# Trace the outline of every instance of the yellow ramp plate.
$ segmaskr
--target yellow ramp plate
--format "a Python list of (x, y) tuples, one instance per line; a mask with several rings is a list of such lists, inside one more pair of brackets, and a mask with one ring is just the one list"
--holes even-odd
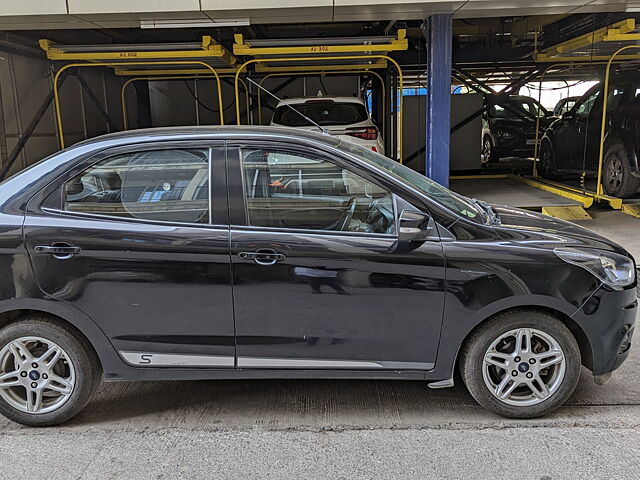
[(635, 217), (640, 218), (640, 203), (638, 204), (624, 204), (623, 202), (622, 208), (622, 212), (626, 214), (631, 215)]
[(542, 213), (548, 215), (566, 220), (571, 220), (575, 221), (580, 220), (589, 220), (592, 218), (582, 206), (578, 205), (572, 205), (570, 206), (550, 206), (542, 207)]

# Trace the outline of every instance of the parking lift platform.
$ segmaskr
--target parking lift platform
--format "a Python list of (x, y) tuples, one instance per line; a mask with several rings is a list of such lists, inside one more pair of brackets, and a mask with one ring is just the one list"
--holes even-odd
[(529, 185), (525, 176), (504, 175), (450, 176), (450, 188), (454, 191), (470, 198), (474, 198), (497, 205), (506, 205), (514, 207), (537, 211), (559, 218), (572, 221), (587, 220), (592, 219), (585, 209), (584, 203), (578, 199), (573, 199)]

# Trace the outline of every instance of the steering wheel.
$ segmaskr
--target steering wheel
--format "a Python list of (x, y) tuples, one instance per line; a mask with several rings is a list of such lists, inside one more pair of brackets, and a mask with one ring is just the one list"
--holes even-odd
[(356, 205), (357, 196), (352, 196), (346, 206), (346, 210), (343, 214), (342, 217), (335, 222), (334, 226), (340, 226), (336, 230), (342, 231), (346, 231), (353, 217), (355, 211)]

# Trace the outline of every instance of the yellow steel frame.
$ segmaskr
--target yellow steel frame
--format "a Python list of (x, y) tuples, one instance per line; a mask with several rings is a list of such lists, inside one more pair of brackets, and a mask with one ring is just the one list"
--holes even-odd
[(356, 53), (377, 52), (385, 52), (405, 50), (408, 48), (408, 41), (406, 37), (406, 29), (398, 29), (396, 38), (387, 43), (380, 44), (358, 45), (323, 45), (303, 46), (291, 47), (293, 46), (271, 47), (252, 47), (244, 41), (243, 34), (234, 34), (234, 40), (233, 53), (236, 55), (253, 56), (266, 55), (293, 55), (332, 54)]
[[(300, 61), (304, 62), (335, 61), (347, 59), (360, 60), (377, 58), (386, 60), (394, 65), (398, 72), (399, 86), (400, 93), (399, 98), (398, 129), (399, 161), (403, 164), (403, 143), (402, 139), (403, 133), (403, 124), (402, 120), (403, 108), (403, 74), (400, 65), (392, 58), (386, 55), (379, 55), (374, 55), (339, 56), (313, 57), (290, 57), (262, 59), (258, 58), (250, 59), (239, 66), (236, 72), (235, 77), (236, 112), (237, 124), (240, 125), (239, 88), (239, 81), (240, 75), (249, 65), (264, 62), (274, 62), (278, 63), (283, 62)], [(318, 67), (322, 68), (332, 68), (331, 64)]]
[[(127, 69), (116, 67), (113, 69), (115, 75), (124, 77), (129, 76), (163, 76), (168, 75), (172, 76), (185, 75), (196, 75), (201, 74), (205, 75), (210, 74), (210, 69)], [(216, 73), (223, 75), (227, 75), (229, 79), (236, 72), (236, 68), (216, 68)]]
[[(321, 70), (323, 71), (311, 72), (306, 72), (296, 73), (296, 75), (301, 75), (305, 76), (310, 75), (328, 75), (332, 74), (336, 75), (341, 74), (361, 74), (363, 73), (372, 74), (378, 78), (382, 87), (382, 106), (383, 110), (382, 117), (384, 118), (386, 113), (385, 96), (385, 86), (383, 78), (375, 71), (364, 70), (360, 70), (345, 72), (337, 72), (329, 70)], [(261, 93), (262, 91), (259, 87), (257, 94), (257, 102), (259, 123), (262, 124)], [(259, 82), (259, 86), (262, 86), (263, 82), (269, 78), (277, 76), (293, 76), (293, 74), (287, 73), (272, 73), (263, 77)], [(385, 133), (383, 129), (383, 137)], [(384, 121), (383, 123), (383, 127), (384, 129)]]
[(140, 51), (130, 50), (107, 52), (81, 52), (71, 53), (65, 52), (61, 49), (52, 46), (50, 41), (46, 39), (39, 40), (40, 47), (45, 51), (49, 60), (72, 61), (93, 61), (126, 60), (159, 60), (175, 58), (189, 59), (208, 58), (217, 58), (232, 66), (237, 63), (237, 58), (210, 36), (202, 36), (201, 50), (190, 50)]
[[(619, 49), (612, 55), (607, 64), (605, 74), (603, 89), (603, 103), (601, 123), (601, 130), (597, 178), (597, 194), (602, 195), (604, 191), (602, 184), (602, 172), (604, 156), (604, 148), (606, 129), (606, 123), (609, 82), (610, 80), (610, 70), (615, 58), (622, 52), (631, 49), (640, 49), (640, 45), (627, 45)], [(619, 208), (623, 208), (621, 204)]]
[[(567, 56), (559, 57), (556, 55), (562, 55), (593, 44), (605, 41), (636, 41), (640, 40), (640, 33), (632, 33), (636, 28), (636, 21), (633, 17), (611, 25), (577, 37), (545, 49), (535, 53), (535, 61), (540, 62), (575, 61), (596, 60), (607, 61), (610, 57), (601, 55), (592, 57), (578, 56)], [(637, 59), (639, 55), (620, 56), (619, 60), (628, 59)]]
[[(311, 65), (297, 65), (277, 67), (260, 64), (256, 64), (256, 72), (264, 73), (269, 72), (298, 72), (315, 71), (319, 67)], [(383, 59), (373, 63), (334, 65), (331, 66), (331, 70), (342, 71), (377, 69), (387, 68), (387, 62)], [(268, 63), (269, 59), (260, 59), (263, 61)]]
[[(215, 78), (218, 90), (218, 103), (220, 110), (220, 124), (224, 126), (224, 118), (220, 79), (218, 74), (212, 66), (202, 61), (191, 60), (193, 61), (175, 61), (131, 62), (107, 62), (85, 63), (73, 63), (62, 66), (56, 73), (53, 80), (54, 98), (54, 102), (58, 132), (60, 148), (65, 149), (64, 133), (60, 108), (60, 103), (58, 87), (59, 76), (66, 70), (70, 68), (87, 67), (111, 67), (119, 65), (199, 65), (209, 69)], [(238, 80), (236, 75), (235, 90), (237, 103), (239, 101), (238, 92)], [(238, 103), (236, 108), (240, 109)]]
[[(121, 87), (121, 102), (123, 118), (123, 126), (124, 130), (128, 130), (128, 113), (126, 103), (126, 88), (133, 82), (145, 80), (151, 81), (160, 80), (176, 80), (199, 79), (210, 79), (215, 77), (211, 75), (180, 75), (170, 76), (154, 75), (156, 76), (138, 77), (133, 77), (126, 80)], [(241, 81), (245, 90), (245, 97), (246, 105), (249, 106), (249, 94), (246, 82), (242, 78)], [(232, 78), (232, 75), (220, 75), (220, 78)]]

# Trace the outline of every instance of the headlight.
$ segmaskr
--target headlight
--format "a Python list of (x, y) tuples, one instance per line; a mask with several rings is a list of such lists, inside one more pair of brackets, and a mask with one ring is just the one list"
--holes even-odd
[(510, 132), (504, 130), (500, 130), (497, 132), (497, 136), (501, 139), (503, 139), (507, 140), (513, 138), (513, 134)]
[(566, 247), (554, 248), (554, 253), (563, 260), (571, 264), (578, 265), (591, 273), (604, 283), (614, 289), (619, 290), (632, 284), (635, 280), (635, 268), (633, 260), (620, 254), (598, 250), (583, 249)]

